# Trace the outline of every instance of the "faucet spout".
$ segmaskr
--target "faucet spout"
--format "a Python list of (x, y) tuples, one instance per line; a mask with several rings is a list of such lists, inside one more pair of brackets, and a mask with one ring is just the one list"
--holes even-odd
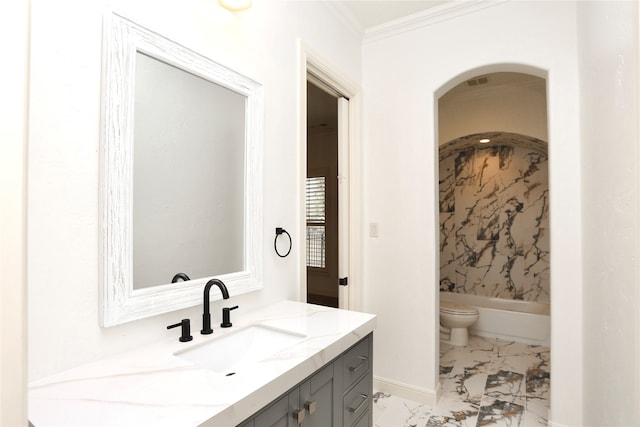
[(229, 299), (229, 294), (225, 284), (221, 280), (213, 278), (207, 282), (204, 288), (203, 303), (204, 307), (203, 316), (203, 326), (200, 334), (211, 334), (213, 331), (211, 327), (210, 304), (210, 290), (213, 285), (216, 285), (220, 290), (222, 294), (223, 299)]
[(180, 280), (184, 281), (188, 281), (191, 280), (188, 275), (187, 275), (184, 273), (178, 273), (172, 278), (171, 283), (175, 283), (179, 281)]

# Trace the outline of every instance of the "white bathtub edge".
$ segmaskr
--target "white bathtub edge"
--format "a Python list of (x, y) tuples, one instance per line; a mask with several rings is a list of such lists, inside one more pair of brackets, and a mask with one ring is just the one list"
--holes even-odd
[(550, 337), (545, 340), (540, 340), (532, 339), (528, 337), (516, 336), (505, 334), (495, 333), (488, 331), (484, 331), (476, 329), (472, 327), (469, 331), (469, 334), (472, 335), (495, 339), (499, 339), (507, 341), (513, 341), (531, 345), (547, 346), (548, 348), (550, 345)]
[[(550, 331), (551, 327), (550, 316), (544, 312), (548, 312), (548, 306), (536, 303), (527, 304), (520, 301), (507, 301), (490, 298), (452, 293), (440, 293), (442, 300), (466, 304), (477, 308), (479, 315), (478, 321), (468, 329), (470, 334), (489, 338), (494, 338), (534, 345), (550, 346)], [(512, 308), (529, 309), (529, 311), (519, 311), (509, 310)]]

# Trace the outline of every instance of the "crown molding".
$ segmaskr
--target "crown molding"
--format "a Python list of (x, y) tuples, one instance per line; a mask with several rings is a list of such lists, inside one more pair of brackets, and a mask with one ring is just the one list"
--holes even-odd
[(453, 0), (444, 4), (401, 18), (364, 30), (363, 44), (369, 43), (411, 31), (471, 13), (501, 4), (512, 0)]

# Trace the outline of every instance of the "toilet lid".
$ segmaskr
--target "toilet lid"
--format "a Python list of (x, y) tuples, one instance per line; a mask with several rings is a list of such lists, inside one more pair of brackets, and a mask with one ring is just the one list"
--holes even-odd
[(456, 314), (460, 314), (473, 315), (479, 313), (475, 307), (463, 304), (444, 301), (440, 301), (440, 311), (445, 313)]

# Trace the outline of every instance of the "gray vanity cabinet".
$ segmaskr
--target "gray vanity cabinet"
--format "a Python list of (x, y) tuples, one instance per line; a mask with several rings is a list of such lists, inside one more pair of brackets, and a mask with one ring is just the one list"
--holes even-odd
[(372, 335), (369, 335), (343, 354), (341, 358), (341, 364), (343, 387), (342, 403), (343, 415), (343, 427), (355, 427), (372, 426)]
[(243, 423), (238, 427), (372, 427), (372, 405), (372, 333), (333, 361), (317, 371), (310, 377), (270, 404), (256, 415)]
[(241, 427), (335, 427), (340, 426), (341, 411), (337, 410), (335, 398), (339, 396), (338, 386), (336, 380), (340, 378), (334, 375), (335, 364), (331, 363), (285, 395), (273, 402), (252, 419), (242, 424)]
[(341, 408), (337, 399), (341, 390), (339, 378), (336, 374), (337, 364), (334, 362), (323, 368), (300, 386), (300, 406), (306, 411), (305, 416), (300, 425), (303, 427), (335, 427), (340, 426), (340, 412), (337, 408)]

